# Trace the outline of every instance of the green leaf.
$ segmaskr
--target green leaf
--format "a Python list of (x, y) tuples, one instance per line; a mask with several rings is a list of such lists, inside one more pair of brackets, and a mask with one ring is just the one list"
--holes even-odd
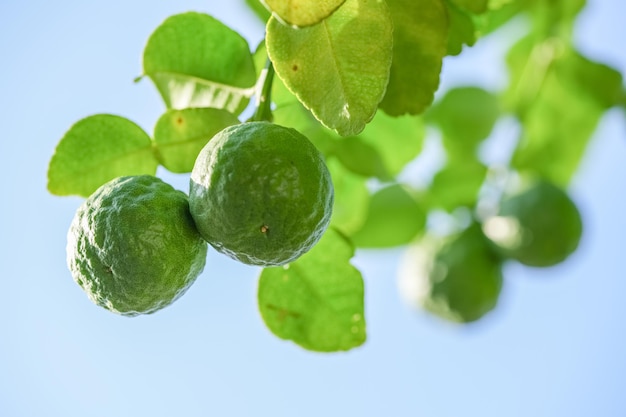
[(169, 17), (152, 33), (144, 50), (143, 61), (144, 74), (150, 77), (158, 89), (168, 108), (213, 107), (225, 109), (238, 115), (246, 107), (250, 97), (253, 93), (256, 76), (253, 60), (246, 40), (237, 33), (209, 15), (190, 12)]
[(604, 65), (593, 62), (552, 39), (534, 45), (531, 38), (526, 38), (513, 48), (508, 58), (511, 75), (511, 85), (506, 97), (508, 104), (517, 114), (522, 124), (522, 136), (513, 156), (513, 168), (547, 179), (561, 186), (566, 186), (577, 169), (598, 123), (607, 108), (617, 103), (622, 82), (621, 74)]
[(458, 7), (474, 14), (481, 14), (487, 11), (489, 4), (489, 0), (449, 0)]
[[(387, 0), (394, 24), (393, 41), (393, 60), (387, 90), (380, 106), (388, 115), (418, 114), (425, 110), (433, 100), (434, 94), (438, 87), (443, 58), (447, 51), (448, 27), (448, 18), (445, 3), (441, 0)], [(378, 38), (378, 32), (370, 31), (369, 35), (363, 35), (370, 42), (374, 38)], [(375, 37), (371, 37), (371, 33), (377, 33)]]
[(442, 208), (450, 212), (459, 207), (473, 207), (478, 199), (478, 194), (484, 182), (487, 172), (487, 168), (474, 157), (459, 159), (450, 160), (447, 165), (434, 176), (432, 183), (429, 189), (430, 203), (434, 206)]
[(301, 29), (287, 27), (274, 18), (268, 21), (266, 43), (268, 53), (279, 76), (291, 92), (326, 126), (344, 136), (358, 134), (374, 116), (379, 103), (385, 93), (391, 62), (393, 25), (386, 3), (381, 0), (348, 0), (334, 14), (319, 24)]
[(366, 338), (366, 328), (364, 316), (364, 286), (361, 273), (348, 262), (354, 256), (354, 248), (341, 234), (330, 228), (314, 248), (293, 262), (282, 267), (265, 268), (261, 274), (258, 287), (258, 295), (259, 309), (264, 322), (275, 335), (283, 339), (290, 340), (308, 350), (324, 352), (344, 351), (362, 345)]
[(394, 184), (379, 190), (371, 196), (367, 217), (361, 229), (354, 233), (351, 237), (357, 247), (368, 248), (383, 248), (399, 246), (410, 243), (424, 228), (426, 221), (426, 214), (421, 208), (414, 192), (406, 186), (399, 184)]
[(360, 136), (350, 136), (337, 141), (332, 151), (332, 155), (336, 156), (346, 168), (357, 174), (367, 177), (376, 177), (385, 181), (390, 181), (392, 177), (386, 168), (381, 155), (375, 147), (370, 144)]
[(49, 163), (47, 189), (54, 195), (77, 195), (86, 197), (92, 194), (96, 189), (110, 180), (120, 176), (149, 174), (154, 176), (158, 163), (153, 152), (151, 140), (147, 133), (130, 120), (119, 116), (104, 114), (99, 114), (82, 119), (72, 126), (59, 143)]
[(329, 16), (339, 8), (346, 0), (261, 0), (273, 14), (285, 24), (297, 27), (311, 26), (320, 22)]
[(161, 116), (156, 125), (154, 133), (154, 141), (160, 163), (171, 172), (180, 173), (191, 172), (197, 156), (206, 143), (217, 133), (227, 127), (239, 123), (237, 117), (224, 110), (212, 108), (191, 108), (181, 110), (171, 109)]
[(248, 6), (257, 16), (262, 22), (267, 22), (271, 16), (271, 14), (265, 6), (258, 0), (245, 0), (245, 2)]
[(461, 53), (464, 45), (473, 46), (477, 39), (477, 29), (476, 31), (474, 20), (470, 14), (461, 10), (453, 4), (447, 1), (449, 21), (449, 32), (447, 48), (447, 55), (455, 56)]
[(493, 94), (479, 87), (469, 86), (465, 87), (457, 87), (450, 90), (428, 111), (428, 119), (439, 127), (443, 136), (444, 145), (449, 152), (463, 153), (468, 152), (475, 152), (477, 146), (489, 136), (500, 115), (499, 99)]
[(369, 192), (367, 186), (365, 177), (352, 173), (347, 169), (335, 158), (330, 158), (326, 162), (331, 175), (335, 192), (335, 196), (331, 222), (331, 226), (337, 229), (346, 235), (350, 235), (361, 227), (367, 215), (369, 199)]

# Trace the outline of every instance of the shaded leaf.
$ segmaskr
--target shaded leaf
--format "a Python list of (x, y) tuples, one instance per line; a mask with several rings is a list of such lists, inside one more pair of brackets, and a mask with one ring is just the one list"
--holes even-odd
[(158, 163), (153, 152), (151, 140), (147, 133), (133, 122), (123, 117), (106, 114), (99, 114), (82, 119), (73, 125), (60, 141), (50, 161), (48, 169), (48, 190), (54, 195), (77, 195), (86, 197), (92, 194), (96, 189), (110, 180), (120, 176), (149, 174), (154, 176)]
[(449, 161), (447, 165), (434, 176), (432, 183), (429, 189), (430, 197), (430, 203), (435, 206), (451, 211), (459, 207), (473, 207), (478, 199), (478, 195), (487, 174), (487, 168), (475, 158), (470, 157), (461, 160), (461, 158)]
[(394, 184), (379, 190), (371, 196), (366, 219), (362, 227), (350, 236), (357, 247), (368, 248), (383, 248), (403, 245), (412, 241), (424, 228), (426, 221), (426, 214), (421, 208), (413, 191), (404, 185)]
[(485, 12), (488, 8), (489, 4), (489, 0), (449, 0), (458, 7), (474, 14), (480, 14)]
[(160, 163), (171, 172), (180, 173), (191, 172), (197, 156), (206, 143), (217, 133), (227, 127), (239, 123), (237, 117), (225, 110), (212, 108), (190, 108), (181, 110), (171, 109), (161, 116), (156, 125), (154, 133), (154, 141)]
[(373, 117), (387, 85), (391, 62), (393, 25), (385, 1), (347, 0), (342, 7), (320, 24), (302, 29), (296, 29), (285, 26), (273, 17), (268, 23), (266, 40), (267, 50), (278, 75), (289, 89), (324, 125), (344, 136), (358, 134)]
[[(418, 114), (431, 104), (439, 84), (439, 75), (441, 71), (442, 61), (447, 51), (448, 27), (448, 18), (445, 3), (441, 0), (387, 0), (393, 21), (394, 28), (393, 37), (393, 58), (387, 90), (380, 106), (386, 113), (395, 116), (405, 114)], [(376, 33), (378, 38), (378, 32), (371, 32), (368, 39), (372, 39), (371, 33)]]
[(471, 86), (457, 87), (450, 90), (432, 107), (428, 113), (429, 120), (438, 126), (442, 133), (444, 145), (449, 152), (463, 153), (468, 152), (473, 152), (480, 143), (489, 136), (500, 115), (500, 107), (498, 97), (482, 88)]
[(245, 2), (248, 6), (256, 15), (262, 22), (267, 22), (271, 16), (271, 12), (258, 0), (245, 0)]
[(367, 215), (368, 203), (370, 199), (365, 177), (354, 174), (347, 169), (335, 158), (330, 158), (326, 162), (331, 175), (335, 192), (335, 197), (331, 221), (331, 225), (343, 233), (349, 235), (361, 227)]
[(354, 249), (346, 239), (330, 227), (326, 233), (314, 248), (293, 262), (282, 267), (265, 268), (261, 274), (258, 287), (258, 300), (260, 313), (266, 325), (277, 336), (283, 339), (290, 340), (308, 350), (327, 352), (348, 350), (363, 344), (366, 338), (366, 332), (364, 316), (364, 287), (361, 273), (348, 262), (354, 256)]
[(190, 12), (169, 17), (152, 33), (144, 50), (143, 61), (144, 74), (152, 79), (163, 98), (168, 108), (213, 107), (225, 109), (238, 115), (247, 105), (249, 97), (253, 94), (256, 77), (253, 60), (246, 40), (237, 33), (209, 15)]
[(313, 1), (309, 0), (261, 0), (266, 6), (276, 16), (285, 24), (300, 27), (310, 26), (318, 23), (329, 16), (343, 4), (347, 0), (317, 0)]
[(447, 55), (457, 55), (461, 53), (464, 45), (473, 46), (477, 39), (477, 32), (474, 21), (471, 15), (461, 10), (453, 4), (447, 1), (449, 21), (449, 32), (447, 48)]

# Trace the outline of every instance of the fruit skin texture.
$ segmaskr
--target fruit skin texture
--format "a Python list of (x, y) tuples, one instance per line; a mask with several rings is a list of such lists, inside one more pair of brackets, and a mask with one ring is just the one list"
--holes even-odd
[(280, 265), (290, 262), (306, 252), (321, 238), (330, 221), (334, 196), (331, 177), (320, 153), (307, 138), (295, 130), (267, 122), (248, 122), (226, 128), (212, 138), (199, 154), (191, 174), (190, 185), (190, 209), (201, 235), (217, 250), (246, 264), (266, 266)]
[(187, 196), (154, 176), (144, 175), (116, 178), (97, 189), (78, 209), (68, 232), (67, 263), (74, 279), (84, 290), (93, 302), (113, 312), (127, 316), (152, 313), (169, 305), (183, 294), (203, 270), (207, 253), (207, 245), (197, 231), (189, 211)]
[(434, 238), (427, 239), (409, 251), (405, 263), (401, 284), (404, 290), (409, 293), (404, 295), (412, 302), (420, 304), (424, 309), (437, 316), (452, 322), (465, 323), (476, 321), (496, 307), (502, 284), (501, 260), (497, 254), (493, 252), (479, 225), (475, 224), (458, 234), (445, 238)]
[(539, 267), (548, 267), (562, 262), (577, 249), (582, 233), (583, 226), (581, 216), (576, 206), (563, 189), (546, 181), (539, 181), (520, 193), (504, 200), (499, 211), (499, 217), (511, 220), (515, 226), (513, 232), (517, 233), (517, 239), (511, 238), (496, 242), (504, 256), (511, 258), (525, 265)]

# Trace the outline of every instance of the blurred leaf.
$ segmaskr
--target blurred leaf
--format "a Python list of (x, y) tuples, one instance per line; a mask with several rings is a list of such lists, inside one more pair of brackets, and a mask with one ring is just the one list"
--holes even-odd
[(481, 14), (488, 10), (489, 0), (449, 0), (458, 7), (474, 14)]
[(368, 248), (382, 248), (399, 246), (411, 242), (424, 228), (426, 221), (426, 214), (421, 208), (413, 191), (404, 185), (394, 184), (379, 190), (371, 196), (370, 202), (366, 219), (362, 227), (350, 236), (357, 247)]
[(271, 12), (269, 12), (267, 8), (258, 0), (245, 0), (245, 2), (248, 6), (257, 16), (262, 22), (267, 22), (271, 16)]
[(489, 3), (488, 12), (474, 17), (475, 25), (479, 36), (485, 36), (495, 31), (506, 24), (523, 10), (524, 1), (516, 0), (490, 0)]
[(381, 155), (375, 147), (371, 145), (361, 136), (352, 136), (338, 140), (332, 150), (332, 155), (336, 156), (342, 163), (347, 168), (353, 172), (366, 177), (376, 177), (383, 180), (391, 180), (392, 177), (386, 168)]
[(268, 22), (266, 41), (267, 50), (279, 77), (307, 108), (326, 126), (344, 136), (358, 134), (373, 117), (385, 91), (391, 63), (393, 25), (385, 1), (347, 0), (343, 6), (321, 24), (300, 29), (287, 27), (273, 18)]
[[(389, 115), (396, 116), (408, 113), (416, 115), (422, 112), (433, 102), (434, 94), (438, 87), (443, 58), (446, 54), (448, 34), (448, 18), (445, 5), (443, 0), (387, 0), (393, 21), (394, 28), (393, 35), (393, 58), (388, 87), (380, 106)], [(365, 38), (372, 39), (371, 33)]]
[(478, 199), (478, 195), (487, 174), (487, 168), (475, 158), (464, 158), (460, 157), (457, 159), (449, 161), (447, 165), (434, 176), (432, 183), (429, 189), (430, 197), (430, 204), (444, 209), (450, 211), (462, 206), (467, 207), (473, 207)]
[(365, 220), (367, 213), (369, 198), (369, 192), (366, 183), (366, 179), (349, 171), (335, 158), (330, 158), (326, 162), (332, 177), (335, 192), (335, 196), (332, 216), (331, 221), (331, 226), (348, 235), (360, 228)]
[(532, 38), (525, 38), (514, 47), (507, 58), (511, 74), (511, 84), (506, 96), (509, 107), (515, 110), (522, 124), (522, 136), (512, 160), (514, 168), (540, 176), (562, 186), (567, 185), (576, 170), (599, 121), (605, 110), (618, 102), (623, 79), (618, 72), (604, 65), (593, 62), (560, 43), (550, 40), (534, 44)]
[(428, 119), (438, 126), (443, 135), (444, 145), (449, 152), (457, 153), (474, 152), (480, 143), (489, 136), (500, 115), (499, 100), (495, 95), (479, 87), (468, 86), (454, 88), (448, 91), (428, 112)]
[(309, 0), (260, 0), (285, 24), (300, 27), (310, 26), (318, 23), (325, 19), (338, 9), (346, 0), (317, 0), (313, 1)]
[(261, 274), (258, 287), (259, 310), (265, 323), (274, 334), (282, 339), (291, 340), (306, 349), (323, 352), (331, 352), (348, 350), (363, 344), (366, 338), (366, 331), (364, 315), (364, 287), (361, 273), (348, 262), (354, 256), (354, 249), (346, 239), (330, 227), (326, 233), (313, 249), (293, 262), (282, 267), (265, 268)]
[(154, 176), (158, 163), (153, 153), (151, 140), (146, 132), (130, 120), (119, 116), (104, 114), (99, 114), (82, 119), (72, 126), (59, 143), (50, 161), (48, 171), (48, 190), (54, 195), (76, 195), (87, 197), (103, 184), (119, 176), (148, 174)]
[(181, 110), (171, 109), (161, 116), (156, 125), (154, 133), (154, 140), (160, 164), (172, 172), (181, 173), (191, 172), (197, 156), (207, 142), (217, 133), (226, 127), (239, 123), (237, 117), (225, 110), (212, 108), (191, 108)]
[(477, 39), (477, 35), (474, 21), (471, 15), (461, 10), (450, 2), (446, 2), (448, 10), (449, 22), (449, 32), (446, 55), (457, 55), (461, 53), (464, 45), (473, 46)]
[(152, 33), (144, 50), (143, 62), (144, 74), (150, 77), (158, 89), (168, 108), (212, 107), (225, 109), (238, 115), (246, 107), (249, 97), (253, 94), (256, 77), (253, 60), (246, 40), (237, 33), (209, 15), (190, 12), (169, 17)]

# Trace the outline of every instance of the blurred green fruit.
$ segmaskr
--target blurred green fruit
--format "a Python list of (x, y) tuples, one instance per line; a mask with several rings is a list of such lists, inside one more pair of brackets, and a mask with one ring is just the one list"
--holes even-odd
[(540, 267), (552, 266), (563, 261), (577, 249), (583, 229), (581, 216), (576, 206), (564, 190), (546, 181), (541, 181), (535, 183), (518, 194), (504, 199), (501, 205), (498, 215), (484, 222), (484, 232), (497, 246), (504, 256), (514, 259), (525, 265)]
[(453, 322), (464, 323), (476, 321), (496, 307), (502, 284), (501, 260), (491, 249), (478, 224), (474, 224), (458, 234), (444, 238), (430, 236), (425, 238), (417, 245), (409, 250), (406, 255), (400, 277), (400, 283), (403, 294), (413, 304), (418, 304), (434, 315)]

